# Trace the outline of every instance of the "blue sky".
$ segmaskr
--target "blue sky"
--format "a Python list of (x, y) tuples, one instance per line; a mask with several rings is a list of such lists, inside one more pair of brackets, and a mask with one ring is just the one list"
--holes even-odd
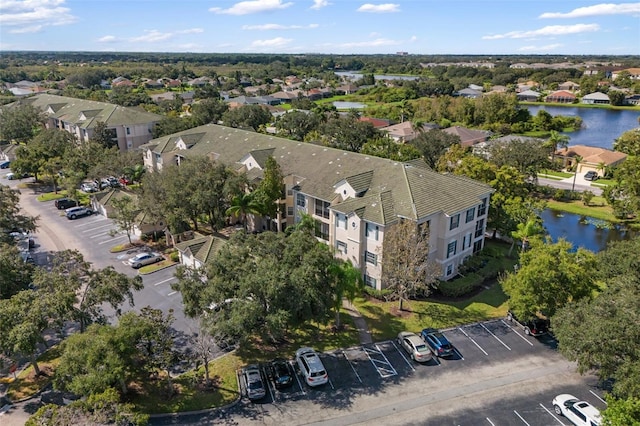
[(238, 1), (200, 0), (0, 0), (0, 50), (248, 53), (388, 54), (403, 51), (413, 54), (565, 54), (640, 55), (640, 3), (606, 3), (594, 1), (552, 0), (399, 0), (394, 2), (362, 0), (258, 0)]

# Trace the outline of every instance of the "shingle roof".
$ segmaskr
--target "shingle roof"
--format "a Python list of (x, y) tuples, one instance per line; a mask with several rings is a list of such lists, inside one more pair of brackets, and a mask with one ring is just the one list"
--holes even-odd
[[(385, 197), (392, 197), (394, 215), (415, 219), (440, 211), (448, 213), (456, 209), (463, 210), (476, 205), (493, 190), (487, 185), (451, 175), (443, 175), (433, 171), (420, 159), (405, 163), (336, 149), (218, 125), (210, 124), (154, 140), (142, 146), (158, 153), (158, 147), (166, 146), (167, 141), (187, 134), (206, 133), (199, 141), (188, 150), (182, 150), (178, 153), (186, 158), (193, 156), (209, 156), (237, 170), (244, 166), (239, 162), (250, 152), (270, 149), (284, 176), (294, 176), (300, 192), (332, 203), (334, 208), (350, 200), (342, 201), (335, 188), (340, 181), (348, 181), (359, 189), (367, 187), (367, 196), (374, 196), (389, 192)], [(391, 220), (386, 209), (383, 213), (374, 213), (387, 223)]]
[(125, 107), (108, 103), (47, 94), (38, 94), (28, 98), (9, 105), (18, 105), (26, 101), (30, 104), (43, 110), (52, 109), (48, 116), (73, 124), (82, 128), (93, 128), (98, 122), (102, 122), (110, 126), (144, 124), (158, 122), (162, 119), (162, 116), (150, 113), (137, 108)]
[(190, 252), (192, 256), (202, 263), (207, 263), (209, 259), (213, 258), (213, 257), (227, 241), (222, 238), (209, 235), (206, 236), (198, 237), (191, 240), (183, 241), (175, 245), (176, 249), (182, 252)]
[(556, 151), (556, 154), (567, 157), (581, 156), (583, 158), (582, 162), (596, 164), (603, 163), (607, 165), (615, 164), (627, 158), (627, 154), (602, 148), (582, 145), (574, 145)]

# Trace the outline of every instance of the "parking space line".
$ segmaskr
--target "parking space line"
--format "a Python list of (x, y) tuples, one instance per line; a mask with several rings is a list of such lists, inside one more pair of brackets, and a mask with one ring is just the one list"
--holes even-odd
[(161, 281), (154, 284), (154, 286), (157, 286), (172, 280), (176, 279), (176, 277), (172, 277)]
[(83, 233), (88, 233), (93, 231), (96, 230), (103, 228), (112, 226), (114, 224), (109, 223), (108, 224), (99, 226), (81, 231)]
[(516, 333), (517, 335), (531, 346), (534, 346), (532, 342), (524, 336), (521, 335), (515, 328), (508, 324), (503, 320), (501, 319), (500, 321), (506, 326)]
[(530, 426), (528, 422), (526, 422), (526, 420), (515, 410), (512, 411), (516, 414), (516, 415), (525, 425)]
[(499, 338), (484, 325), (485, 324), (480, 323), (481, 327), (483, 328), (491, 335), (496, 339), (506, 348), (511, 351), (511, 348), (507, 345)]
[(275, 394), (273, 389), (272, 391), (272, 385), (271, 381), (268, 376), (264, 370), (264, 366), (261, 370), (261, 375), (263, 375), (268, 387), (272, 402), (274, 405), (276, 401), (275, 398)]
[(116, 236), (108, 240), (97, 243), (100, 245), (114, 242), (116, 240), (124, 239), (129, 238), (125, 235), (120, 235), (122, 236)]
[(167, 294), (169, 295), (166, 296), (171, 296), (177, 293), (177, 291), (173, 291)]
[(464, 360), (464, 358), (461, 353), (457, 350), (458, 349), (454, 347), (453, 349), (456, 354), (458, 355), (461, 360)]
[(394, 341), (391, 341), (391, 342), (396, 350), (397, 350), (402, 357), (412, 370), (415, 371), (415, 369), (411, 363), (405, 356), (405, 355), (396, 345)]
[(93, 239), (95, 238), (99, 238), (108, 235), (110, 235), (111, 232), (109, 231), (105, 232), (103, 232), (90, 236), (89, 237), (89, 238)]
[(348, 362), (356, 376), (361, 384), (362, 384), (362, 381), (359, 375), (355, 369), (355, 368), (348, 358), (346, 353), (343, 349), (342, 352), (345, 358)]
[(296, 370), (295, 365), (293, 362), (290, 362), (291, 367), (292, 367), (295, 374), (296, 380), (303, 395), (306, 395), (306, 392), (303, 387), (300, 380), (299, 381), (299, 376)]
[(488, 355), (488, 354), (476, 341), (465, 332), (462, 328), (458, 327), (458, 331), (459, 330), (476, 345), (476, 347), (482, 351), (487, 357)]
[(495, 425), (487, 416), (486, 419), (492, 426), (496, 426)]
[(550, 415), (561, 425), (566, 426), (565, 424), (558, 419), (554, 413), (549, 410), (541, 403), (538, 404)]
[[(370, 354), (382, 355), (384, 357), (380, 350), (365, 347), (362, 348), (365, 353), (376, 370), (382, 378), (390, 377), (398, 374), (393, 367), (393, 366), (389, 364), (388, 360), (385, 362), (379, 359), (373, 359)], [(388, 368), (381, 367), (381, 364), (384, 364), (388, 366)]]
[(588, 391), (595, 396), (595, 397), (606, 405), (607, 405), (606, 401), (597, 394), (591, 390)]
[(79, 228), (90, 225), (94, 225), (99, 222), (102, 222), (109, 219), (105, 218), (99, 218), (101, 219), (94, 220), (90, 222), (87, 222), (79, 224), (74, 225), (75, 228)]
[(335, 388), (330, 378), (328, 376), (328, 381), (330, 385), (332, 388), (332, 390), (335, 390)]

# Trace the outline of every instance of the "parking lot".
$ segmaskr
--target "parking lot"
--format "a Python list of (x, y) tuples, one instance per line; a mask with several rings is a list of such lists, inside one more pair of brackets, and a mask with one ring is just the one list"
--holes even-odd
[[(444, 333), (455, 348), (454, 355), (448, 358), (436, 358), (424, 364), (414, 363), (396, 340), (388, 340), (319, 354), (329, 376), (329, 383), (316, 388), (307, 386), (300, 372), (290, 388), (278, 391), (268, 379), (263, 365), (262, 372), (267, 388), (267, 397), (251, 404), (245, 397), (235, 411), (234, 421), (241, 419), (248, 413), (255, 415), (255, 405), (260, 406), (261, 416), (280, 418), (293, 403), (307, 407), (346, 404), (352, 413), (359, 399), (381, 398), (367, 414), (342, 416), (319, 421), (318, 424), (348, 424), (364, 422), (379, 422), (384, 418), (384, 424), (407, 424), (407, 418), (395, 410), (402, 408), (408, 413), (421, 412), (419, 424), (436, 425), (450, 424), (455, 425), (567, 425), (571, 422), (555, 414), (551, 401), (559, 393), (570, 393), (601, 409), (606, 408), (603, 393), (590, 378), (582, 378), (573, 372), (573, 367), (556, 354), (554, 338), (547, 336), (537, 338), (526, 336), (520, 328), (502, 319), (446, 329)], [(490, 399), (486, 396), (473, 398), (489, 391), (493, 394)], [(564, 366), (553, 365), (559, 359)], [(483, 371), (494, 371), (485, 377)], [(485, 378), (474, 382), (475, 376)], [(296, 367), (296, 363), (291, 359), (291, 365)], [(563, 379), (568, 373), (571, 379)]]

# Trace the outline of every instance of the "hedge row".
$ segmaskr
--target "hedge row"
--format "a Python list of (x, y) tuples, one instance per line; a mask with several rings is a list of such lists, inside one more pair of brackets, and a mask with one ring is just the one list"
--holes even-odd
[(441, 281), (438, 287), (441, 294), (446, 297), (460, 297), (470, 293), (482, 286), (487, 281), (495, 279), (504, 269), (502, 260), (499, 258), (492, 257), (487, 259), (486, 265), (474, 272), (470, 272), (464, 275), (449, 281)]

